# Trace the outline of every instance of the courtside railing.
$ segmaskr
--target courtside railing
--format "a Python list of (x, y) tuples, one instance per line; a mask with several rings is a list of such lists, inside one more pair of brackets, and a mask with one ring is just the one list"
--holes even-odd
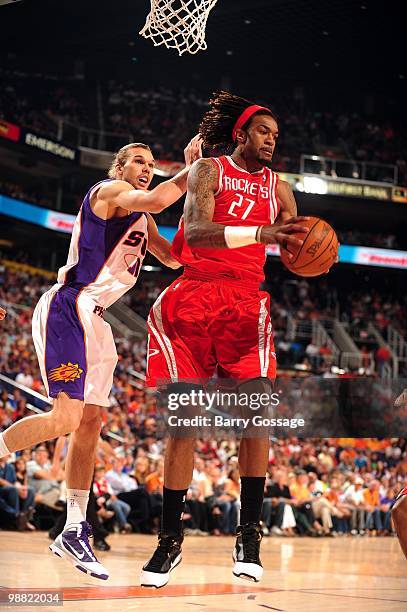
[(342, 179), (377, 183), (381, 183), (397, 185), (398, 179), (398, 169), (396, 165), (392, 164), (385, 164), (374, 162), (364, 162), (352, 159), (344, 159), (327, 157), (316, 155), (302, 154), (300, 160), (300, 173), (333, 179)]

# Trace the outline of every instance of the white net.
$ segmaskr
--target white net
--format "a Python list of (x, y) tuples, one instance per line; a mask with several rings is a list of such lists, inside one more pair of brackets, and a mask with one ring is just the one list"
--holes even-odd
[(208, 15), (218, 0), (151, 0), (151, 9), (144, 27), (139, 33), (144, 37), (152, 40), (155, 46), (164, 45), (168, 48), (175, 48), (181, 56), (185, 52), (193, 54), (206, 49), (205, 32)]

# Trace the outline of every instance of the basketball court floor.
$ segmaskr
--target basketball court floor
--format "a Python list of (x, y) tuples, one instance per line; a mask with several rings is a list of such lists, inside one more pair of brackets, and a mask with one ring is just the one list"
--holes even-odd
[[(139, 570), (154, 548), (156, 541), (155, 537), (142, 535), (113, 535), (108, 538), (113, 550), (97, 555), (110, 570), (111, 578), (106, 583), (83, 575), (68, 564), (49, 553), (46, 532), (20, 533), (2, 531), (0, 535), (0, 584), (2, 588), (35, 589), (60, 589), (63, 593), (63, 610), (84, 612), (144, 610), (148, 612), (171, 611), (175, 612), (201, 610), (205, 612), (266, 611), (328, 611), (386, 612), (407, 610), (407, 564), (395, 538), (264, 538), (262, 546), (262, 560), (265, 570), (262, 583), (256, 584), (235, 578), (231, 572), (231, 553), (234, 541), (233, 537), (185, 537), (183, 562), (174, 572), (168, 586), (157, 591), (138, 587)], [(44, 610), (59, 610), (58, 606), (43, 606)], [(30, 610), (34, 608), (20, 605), (17, 609)], [(0, 609), (10, 609), (2, 602)]]

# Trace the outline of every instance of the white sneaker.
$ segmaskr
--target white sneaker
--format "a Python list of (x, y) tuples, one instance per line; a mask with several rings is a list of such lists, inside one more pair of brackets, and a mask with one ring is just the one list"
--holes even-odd
[(278, 526), (274, 526), (271, 528), (271, 532), (273, 535), (282, 536), (284, 535), (284, 533)]
[(90, 524), (83, 520), (81, 523), (71, 525), (60, 534), (49, 547), (52, 552), (58, 556), (66, 559), (71, 563), (79, 570), (101, 580), (107, 580), (109, 577), (109, 572), (97, 559), (93, 552), (88, 539), (92, 534), (92, 529)]
[(251, 580), (255, 582), (259, 582), (263, 573), (263, 568), (259, 557), (260, 545), (263, 535), (260, 523), (251, 522), (237, 528), (237, 537), (235, 546), (232, 557), (234, 562), (233, 573), (236, 577)]

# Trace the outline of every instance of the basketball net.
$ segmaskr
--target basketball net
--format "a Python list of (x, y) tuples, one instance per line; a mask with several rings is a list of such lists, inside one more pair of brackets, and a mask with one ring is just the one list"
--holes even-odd
[(143, 29), (138, 33), (144, 37), (152, 40), (155, 46), (164, 44), (168, 49), (175, 48), (181, 56), (185, 52), (193, 54), (206, 49), (205, 33), (207, 20), (210, 12), (218, 0), (151, 0), (151, 9)]

